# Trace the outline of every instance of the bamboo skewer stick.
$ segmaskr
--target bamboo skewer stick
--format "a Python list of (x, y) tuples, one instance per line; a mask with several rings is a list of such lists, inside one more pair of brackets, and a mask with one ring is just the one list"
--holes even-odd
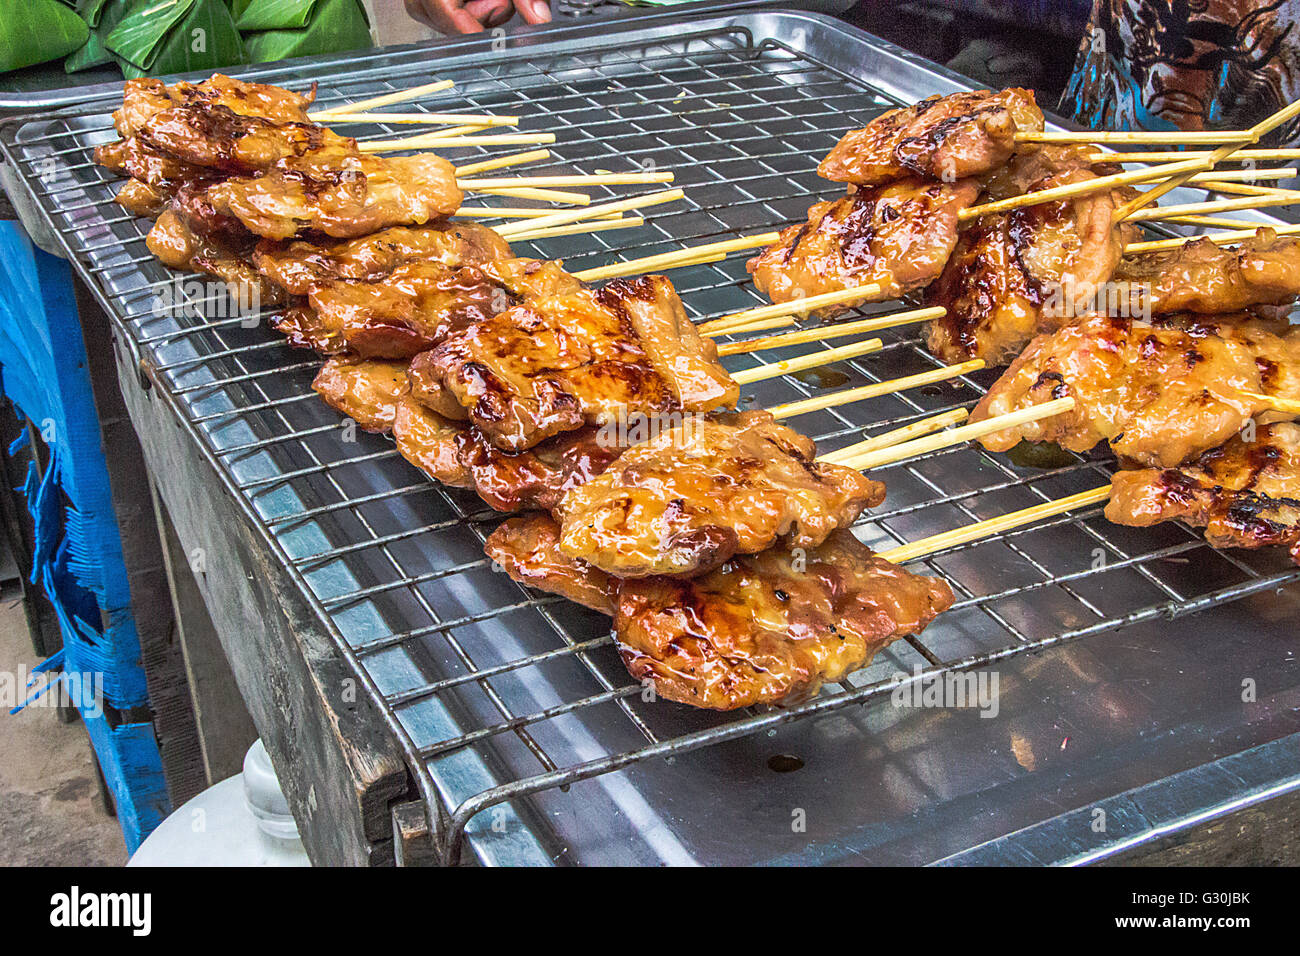
[(1271, 196), (1283, 191), (1280, 187), (1273, 186), (1269, 187), (1243, 183), (1232, 182), (1221, 180), (1205, 180), (1195, 184), (1200, 188), (1210, 192), (1215, 192), (1236, 195)]
[(715, 242), (612, 264), (575, 273), (576, 277), (587, 282), (656, 270), (697, 264), (697, 260), (720, 252), (725, 254), (769, 245), (779, 237), (779, 233), (771, 232), (757, 235)]
[(638, 216), (606, 220), (589, 221), (530, 232), (521, 232), (511, 237), (513, 241), (528, 241), (577, 234), (635, 227), (644, 225), (644, 218)]
[(1042, 203), (1078, 197), (1112, 189), (1122, 186), (1151, 181), (1184, 173), (1189, 175), (1212, 168), (1210, 160), (1189, 160), (1181, 162), (1166, 164), (1099, 177), (1094, 179), (1026, 193), (1005, 199), (966, 208), (958, 214), (959, 221), (964, 222), (985, 215)]
[(442, 133), (425, 135), (394, 140), (371, 140), (359, 144), (360, 150), (373, 152), (391, 149), (415, 149), (429, 147), (440, 147), (486, 145), (550, 145), (556, 141), (555, 133), (468, 135), (447, 135), (448, 131)]
[(650, 173), (610, 174), (506, 177), (473, 179), (469, 178), (458, 180), (462, 188), (488, 187), (561, 187), (599, 185), (628, 185), (672, 182), (675, 174), (669, 171)]
[(441, 80), (404, 90), (390, 93), (309, 113), (308, 118), (316, 122), (338, 112), (359, 112), (373, 110), (397, 103), (404, 102), (454, 87), (455, 83), (451, 80)]
[[(542, 217), (529, 224), (517, 223), (508, 224), (497, 230), (500, 235), (507, 238), (517, 233), (563, 225), (592, 218), (596, 218), (605, 213), (619, 213), (645, 207), (684, 199), (684, 192), (680, 189), (671, 189), (609, 203), (595, 205), (583, 209), (556, 213)], [(576, 278), (583, 279), (583, 273), (575, 273)]]
[(334, 124), (356, 124), (385, 123), (401, 125), (470, 125), (490, 127), (517, 126), (520, 118), (516, 116), (484, 114), (434, 113), (398, 113), (339, 111), (329, 115), (329, 123)]
[[(1166, 151), (1098, 152), (1088, 156), (1088, 160), (1093, 163), (1170, 162), (1188, 159), (1208, 158), (1212, 151)], [(1234, 159), (1258, 161), (1286, 161), (1300, 158), (1300, 149), (1282, 148), (1278, 149), (1241, 149), (1234, 154)]]
[[(418, 148), (428, 144), (430, 134), (423, 133), (418, 135), (392, 139), (358, 140), (358, 149), (362, 152), (390, 152)], [(470, 125), (452, 127), (439, 131), (440, 140), (482, 132), (487, 127)]]
[(820, 294), (786, 302), (758, 307), (727, 315), (706, 322), (698, 327), (707, 334), (720, 334), (740, 330), (753, 331), (756, 324), (778, 317), (784, 318), (805, 315), (813, 310), (868, 298), (881, 292), (880, 285), (873, 283)]
[[(1247, 139), (1229, 142), (1215, 150), (1205, 160), (1212, 168), (1248, 143), (1257, 143), (1262, 136), (1300, 114), (1300, 99), (1246, 130)], [(1178, 174), (1168, 179), (1122, 206), (1113, 214), (1113, 222), (1121, 222), (1138, 210), (1153, 203), (1161, 196), (1182, 185), (1190, 178), (1190, 174)]]
[(883, 349), (883, 342), (877, 338), (836, 348), (828, 349), (802, 356), (732, 373), (732, 378), (738, 385), (746, 385), (829, 364), (838, 361), (858, 357)]
[(1015, 134), (1015, 142), (1064, 144), (1075, 143), (1170, 144), (1200, 144), (1211, 145), (1250, 141), (1250, 130), (1208, 131), (1086, 131), (1060, 131), (1026, 132)]
[(526, 187), (476, 187), (464, 191), (488, 195), (495, 195), (546, 202), (585, 205), (591, 204), (591, 197), (586, 193)]
[(969, 413), (964, 409), (954, 409), (880, 434), (819, 457), (819, 461), (830, 463), (839, 463), (845, 459), (850, 459), (859, 454), (887, 447), (927, 435), (952, 425), (957, 425), (966, 419)]
[(962, 443), (994, 432), (1050, 417), (1068, 411), (1074, 407), (1075, 401), (1074, 397), (1065, 397), (1014, 411), (979, 422), (970, 424), (931, 436), (862, 455), (840, 463), (858, 470), (868, 470), (939, 449)]
[[(942, 317), (947, 311), (942, 307), (932, 307), (883, 316), (872, 317), (852, 322), (819, 326), (779, 335), (719, 344), (717, 348), (719, 357), (762, 349), (824, 340), (862, 333), (879, 331), (886, 328)], [(710, 332), (700, 325), (699, 332), (714, 337), (723, 334), (733, 334), (738, 331), (752, 331), (750, 327), (739, 329), (726, 329), (721, 332)], [(787, 321), (793, 322), (793, 317), (787, 317)]]
[[(1211, 183), (1234, 182), (1250, 182), (1294, 178), (1297, 174), (1297, 167), (1287, 167), (1217, 170), (1193, 175), (1187, 182), (1204, 186)], [(1239, 154), (1232, 157), (1235, 162)]]
[(1252, 400), (1267, 403), (1272, 410), (1287, 414), (1300, 415), (1300, 400), (1288, 399), (1245, 390), (1239, 390), (1241, 395)]
[(969, 543), (1026, 525), (1042, 519), (1101, 502), (1109, 498), (1112, 485), (1107, 485), (1027, 508), (920, 539), (914, 542), (881, 552), (877, 555), (897, 565), (956, 546)]
[(1243, 220), (1235, 220), (1209, 216), (1189, 215), (1185, 216), (1162, 217), (1161, 221), (1178, 224), (1191, 225), (1237, 230), (1257, 228), (1265, 224)]
[[(1202, 235), (1131, 243), (1124, 248), (1124, 254), (1132, 254), (1175, 249), (1186, 243), (1200, 239), (1206, 239), (1220, 245), (1227, 245), (1253, 238), (1256, 234), (1255, 228), (1236, 232), (1214, 233)], [(1273, 229), (1279, 235), (1300, 235), (1300, 225), (1275, 226), (1270, 224), (1261, 224)]]
[(1257, 196), (1166, 206), (1157, 206), (1137, 211), (1128, 216), (1124, 221), (1129, 222), (1150, 221), (1171, 218), (1177, 216), (1289, 205), (1300, 201), (1300, 191), (1279, 191), (1278, 195), (1269, 197)]
[[(494, 217), (539, 219), (553, 215), (556, 210), (549, 208), (525, 207), (467, 206), (462, 206), (452, 215), (486, 218)], [(591, 217), (597, 220), (606, 220), (619, 218), (619, 213), (607, 213)], [(524, 229), (531, 229), (534, 223), (519, 224)]]
[(509, 154), (485, 160), (470, 163), (455, 167), (455, 171), (458, 177), (463, 177), (482, 172), (486, 172), (510, 166), (542, 160), (550, 158), (551, 154), (548, 149), (540, 149), (513, 154)]
[(974, 359), (965, 362), (924, 372), (779, 405), (769, 409), (773, 416), (779, 418), (791, 417), (845, 404), (890, 394), (947, 380), (985, 367), (985, 361)]

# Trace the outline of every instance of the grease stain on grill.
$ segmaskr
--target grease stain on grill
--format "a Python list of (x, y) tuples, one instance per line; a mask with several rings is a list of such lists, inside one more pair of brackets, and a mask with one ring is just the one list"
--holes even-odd
[(770, 770), (777, 773), (788, 773), (797, 771), (803, 768), (805, 764), (804, 760), (799, 756), (790, 754), (775, 754), (768, 758), (767, 765)]
[(800, 381), (820, 389), (834, 388), (844, 384), (849, 381), (849, 375), (842, 371), (831, 368), (817, 368), (794, 373), (793, 377)]

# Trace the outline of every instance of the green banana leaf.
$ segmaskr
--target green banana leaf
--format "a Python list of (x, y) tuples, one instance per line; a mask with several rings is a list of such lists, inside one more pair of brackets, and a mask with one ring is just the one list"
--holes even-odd
[(367, 18), (359, 0), (253, 0), (239, 21), (240, 29), (251, 29), (248, 24), (275, 22), (300, 25), (265, 29), (247, 34), (245, 40), (249, 62), (267, 62), (294, 57), (326, 54), (371, 47), (373, 43)]
[(105, 40), (105, 45), (117, 58), (125, 76), (129, 78), (218, 68), (246, 62), (244, 47), (227, 4), (222, 0), (144, 0), (144, 6), (134, 6)]
[(307, 27), (319, 0), (247, 0), (244, 13), (238, 18), (238, 26), (243, 31), (257, 31), (275, 29), (297, 29)]
[(89, 35), (89, 28), (85, 21), (66, 5), (58, 0), (29, 0), (23, 3), (6, 2), (0, 5), (0, 73), (64, 57), (84, 45)]
[(84, 45), (64, 60), (64, 70), (69, 74), (113, 62), (114, 57), (104, 44), (104, 40), (138, 0), (81, 0), (76, 10), (91, 28), (90, 36)]
[(230, 4), (232, 16), (237, 22), (253, 0), (230, 0)]

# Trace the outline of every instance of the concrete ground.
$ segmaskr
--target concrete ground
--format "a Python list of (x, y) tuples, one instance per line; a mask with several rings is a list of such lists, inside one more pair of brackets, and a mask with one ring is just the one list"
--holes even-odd
[[(13, 716), (0, 709), (0, 865), (77, 865), (121, 866), (127, 857), (122, 835), (115, 818), (106, 812), (99, 790), (89, 739), (81, 723), (62, 724), (54, 707), (33, 707)], [(0, 596), (0, 672), (16, 673), (20, 667), (28, 670), (38, 662), (29, 635), (18, 589), (9, 587)]]

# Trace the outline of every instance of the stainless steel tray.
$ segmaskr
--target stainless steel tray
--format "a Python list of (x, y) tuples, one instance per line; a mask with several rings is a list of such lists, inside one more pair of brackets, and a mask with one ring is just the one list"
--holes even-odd
[[(143, 226), (110, 202), (116, 182), (90, 163), (89, 147), (106, 139), (117, 90), (81, 93), (69, 108), (3, 124), (0, 145), (120, 331), (215, 465), (215, 471), (354, 661), (362, 684), (390, 717), (440, 828), (444, 860), (470, 855), (483, 863), (1060, 862), (1101, 857), (1193, 819), (1300, 785), (1300, 664), (1294, 625), (1300, 572), (1276, 554), (1214, 551), (1176, 524), (1143, 531), (1109, 526), (1094, 510), (932, 557), (926, 564), (953, 582), (959, 603), (918, 640), (900, 642), (849, 681), (792, 710), (715, 715), (642, 700), (612, 650), (606, 618), (520, 588), (487, 566), (480, 545), (497, 520), (471, 495), (430, 486), (379, 436), (345, 442), (337, 417), (309, 392), (314, 361), (270, 333), (201, 308), (195, 317), (155, 312), (151, 285), (170, 278), (143, 245)], [(795, 12), (754, 12), (690, 19), (672, 15), (526, 34), (497, 49), (474, 39), (249, 74), (298, 87), (318, 78), (326, 104), (417, 84), (433, 74), (457, 80), (455, 92), (426, 106), (521, 113), (524, 129), (556, 131), (555, 161), (533, 170), (672, 168), (689, 201), (654, 209), (646, 228), (551, 240), (536, 250), (576, 269), (801, 219), (811, 201), (835, 192), (813, 169), (839, 135), (889, 105), (962, 88), (961, 78), (823, 16)], [(884, 470), (890, 498), (859, 530), (865, 542), (880, 547), (1097, 485), (1108, 466), (1088, 459), (1045, 473), (964, 447)], [(802, 417), (795, 424), (831, 448), (878, 429), (974, 401), (990, 375)], [(975, 669), (999, 679), (998, 712), (896, 706), (890, 692), (923, 676)], [(711, 316), (759, 302), (739, 258), (672, 274), (693, 313)], [(845, 387), (935, 366), (907, 328), (880, 354), (837, 367)], [(767, 405), (813, 393), (830, 382), (806, 375), (749, 388), (747, 399)], [(1254, 682), (1255, 701), (1243, 703), (1243, 681)]]

